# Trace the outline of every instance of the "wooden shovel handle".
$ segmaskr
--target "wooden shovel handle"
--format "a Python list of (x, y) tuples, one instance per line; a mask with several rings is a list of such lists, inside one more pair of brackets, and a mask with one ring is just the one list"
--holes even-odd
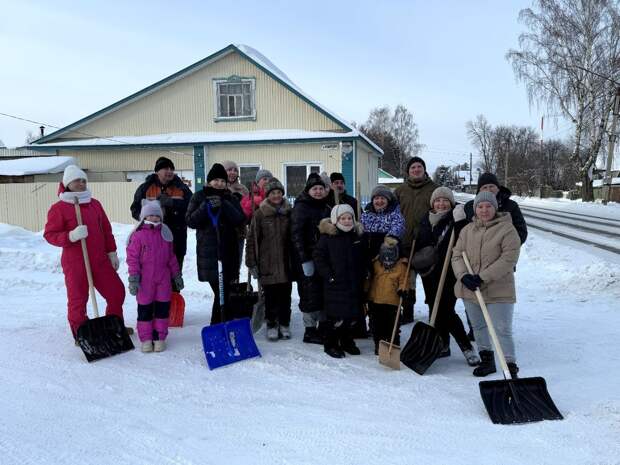
[(447, 273), (448, 268), (450, 264), (450, 260), (452, 255), (452, 251), (455, 239), (455, 235), (454, 226), (453, 227), (449, 241), (447, 252), (445, 257), (438, 287), (435, 295), (434, 302), (431, 314), (430, 322), (430, 326), (434, 327), (443, 290)]
[[(395, 337), (398, 327), (400, 315), (400, 311), (402, 306), (403, 299), (401, 295), (397, 309), (395, 321), (392, 333), (389, 347), (388, 351), (388, 355), (391, 353), (394, 342)], [(414, 238), (411, 245), (411, 249), (407, 266), (406, 270), (405, 281), (407, 283), (409, 279), (409, 275), (411, 266), (412, 258), (415, 246), (416, 239)]]
[[(498, 354), (502, 370), (506, 379), (512, 379), (505, 357), (494, 328), (491, 318), (480, 290), (478, 288), (474, 291), (480, 306), (495, 348)], [(462, 256), (468, 272), (473, 275), (474, 273), (465, 251), (463, 251)]]
[[(94, 287), (91, 268), (86, 244), (86, 239), (80, 239), (81, 246), (87, 277), (89, 287), (89, 291), (91, 300), (96, 318), (98, 318), (99, 314), (97, 302)], [(74, 203), (78, 225), (81, 226), (83, 225), (80, 206), (79, 203), (79, 198), (76, 196), (74, 199)]]

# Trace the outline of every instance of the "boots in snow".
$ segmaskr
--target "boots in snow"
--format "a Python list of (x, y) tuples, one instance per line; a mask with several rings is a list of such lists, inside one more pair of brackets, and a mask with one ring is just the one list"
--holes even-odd
[(510, 374), (513, 379), (517, 379), (518, 377), (519, 367), (514, 362), (511, 362), (507, 363)]
[(306, 327), (303, 339), (303, 343), (318, 344), (324, 344), (324, 339), (322, 335), (316, 327)]
[(334, 358), (342, 358), (346, 356), (339, 344), (339, 337), (337, 329), (332, 327), (332, 328), (327, 329), (325, 335), (324, 350), (326, 354)]
[(494, 351), (480, 351), (480, 357), (481, 361), (479, 365), (473, 371), (473, 375), (477, 377), (483, 377), (496, 372), (496, 368), (494, 356)]
[(353, 338), (349, 334), (342, 336), (341, 334), (340, 341), (340, 348), (345, 352), (351, 355), (360, 355), (361, 353), (360, 349), (356, 345)]
[(291, 339), (291, 335), (290, 328), (289, 326), (280, 326), (279, 329), (281, 337), (286, 340)]
[(141, 351), (144, 353), (149, 353), (153, 351), (153, 341), (149, 340), (145, 341), (143, 341), (141, 345)]
[(272, 327), (268, 327), (266, 332), (266, 336), (269, 341), (277, 341), (279, 338), (279, 333), (278, 326), (274, 326)]
[(163, 352), (165, 349), (166, 348), (166, 344), (165, 340), (157, 340), (153, 342), (154, 353), (155, 352)]
[(463, 354), (466, 360), (468, 365), (474, 367), (474, 366), (478, 366), (480, 363), (480, 359), (478, 355), (471, 349), (463, 350)]

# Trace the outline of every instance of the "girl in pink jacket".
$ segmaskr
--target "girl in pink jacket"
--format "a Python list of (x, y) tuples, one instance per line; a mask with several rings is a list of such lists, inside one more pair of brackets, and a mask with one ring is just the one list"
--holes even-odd
[(144, 199), (142, 203), (139, 223), (129, 237), (127, 248), (127, 260), (129, 275), (129, 291), (132, 295), (137, 296), (138, 310), (138, 320), (137, 325), (138, 335), (142, 345), (142, 352), (160, 352), (165, 350), (165, 341), (168, 331), (170, 304), (172, 292), (172, 279), (179, 290), (184, 287), (183, 281), (173, 247), (173, 236), (169, 228), (161, 222), (163, 215), (159, 201), (151, 201)]

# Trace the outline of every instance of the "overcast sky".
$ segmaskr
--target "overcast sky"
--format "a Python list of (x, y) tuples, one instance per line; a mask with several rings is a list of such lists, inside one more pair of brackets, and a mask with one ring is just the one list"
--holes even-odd
[[(233, 2), (187, 1), (91, 1), (87, 2), (0, 0), (0, 111), (57, 126), (67, 125), (163, 78), (232, 43), (245, 43), (261, 51), (310, 96), (350, 121), (364, 122), (373, 106), (403, 104), (414, 114), (430, 169), (441, 162), (464, 161), (472, 149), (466, 137), (465, 122), (483, 113), (492, 124), (515, 124), (539, 127), (542, 110), (530, 109), (523, 85), (516, 82), (509, 62), (505, 61), (505, 52), (516, 45), (521, 26), (517, 20), (520, 9), (530, 6), (530, 0), (363, 1), (237, 1)], [(38, 126), (0, 116), (0, 139), (9, 147), (23, 144), (28, 131), (38, 132)], [(567, 135), (566, 127), (546, 125), (544, 138)]]

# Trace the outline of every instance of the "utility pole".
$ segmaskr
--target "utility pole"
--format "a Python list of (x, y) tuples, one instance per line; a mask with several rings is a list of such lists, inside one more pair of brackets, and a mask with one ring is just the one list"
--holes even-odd
[(612, 186), (612, 164), (614, 153), (614, 146), (616, 139), (616, 127), (618, 118), (620, 111), (620, 87), (618, 87), (614, 98), (612, 120), (609, 136), (608, 149), (608, 156), (606, 166), (606, 170), (603, 185), (607, 185), (607, 189), (606, 194), (603, 198), (603, 203), (606, 204), (610, 201)]

